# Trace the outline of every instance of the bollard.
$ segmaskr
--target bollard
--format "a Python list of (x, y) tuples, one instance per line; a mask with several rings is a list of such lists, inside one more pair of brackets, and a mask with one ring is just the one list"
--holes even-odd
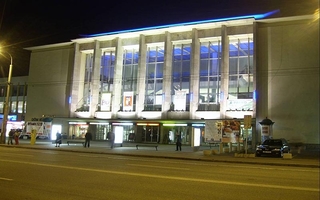
[(31, 133), (31, 137), (30, 144), (33, 145), (34, 145), (36, 141), (36, 137), (37, 131), (36, 130), (32, 130)]

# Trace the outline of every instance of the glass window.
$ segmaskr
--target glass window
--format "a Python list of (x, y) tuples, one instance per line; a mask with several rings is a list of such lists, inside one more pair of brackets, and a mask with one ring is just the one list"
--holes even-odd
[(147, 51), (147, 55), (146, 62), (147, 62), (146, 79), (145, 103), (145, 110), (153, 110), (153, 111), (157, 110), (161, 110), (162, 104), (162, 97), (163, 89), (162, 91), (163, 83), (163, 77), (164, 47), (162, 46), (151, 46), (153, 47), (148, 47)]
[(91, 52), (90, 54), (86, 54), (85, 67), (84, 81), (83, 96), (79, 103), (78, 102), (77, 109), (79, 111), (89, 111), (90, 99), (91, 82), (92, 78), (93, 62), (93, 55)]
[[(139, 55), (139, 51), (137, 48), (133, 48), (131, 49), (125, 49), (123, 55), (123, 65), (122, 84), (122, 88), (123, 92), (132, 92), (136, 93), (137, 87), (137, 81), (138, 65)], [(136, 101), (135, 95), (133, 95), (133, 111), (135, 111), (135, 107)]]
[(219, 105), (220, 99), (221, 75), (221, 64), (220, 66), (221, 60), (221, 41), (211, 41), (209, 42), (205, 42), (201, 43), (200, 48), (200, 70), (199, 75), (200, 73), (199, 94), (199, 105), (198, 110), (214, 110), (216, 111), (220, 109)]
[[(175, 93), (172, 95), (173, 99), (172, 102), (175, 102), (175, 96), (176, 91), (181, 91), (185, 92), (186, 100), (186, 105), (184, 110), (189, 110), (190, 100), (189, 94), (190, 90), (190, 68), (191, 48), (190, 44), (176, 44), (178, 45), (173, 45), (173, 54), (172, 75), (172, 91)], [(181, 102), (181, 99), (178, 101)], [(177, 105), (175, 105), (176, 109)], [(180, 93), (179, 96), (181, 96)]]
[(23, 113), (23, 101), (19, 101), (18, 104), (18, 113)]
[[(228, 101), (232, 101), (232, 105), (239, 105), (238, 107), (233, 109), (239, 110), (244, 109), (244, 105), (248, 110), (248, 106), (240, 102), (246, 102), (242, 100), (248, 99), (247, 100), (253, 99), (253, 41), (252, 37), (247, 38), (239, 38), (235, 40), (231, 40), (229, 44), (229, 86), (228, 84), (229, 90)], [(239, 101), (238, 103), (235, 101)], [(250, 110), (253, 108), (249, 108)]]
[(12, 101), (11, 104), (11, 113), (16, 113), (17, 111), (17, 102), (16, 101)]
[(111, 92), (113, 91), (114, 75), (115, 54), (114, 50), (109, 52), (104, 52), (101, 59), (101, 74), (100, 72), (101, 78), (101, 92)]

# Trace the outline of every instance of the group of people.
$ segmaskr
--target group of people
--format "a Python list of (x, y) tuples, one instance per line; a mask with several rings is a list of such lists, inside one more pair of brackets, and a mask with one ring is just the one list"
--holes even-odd
[[(92, 133), (88, 131), (87, 133), (86, 131), (85, 137), (85, 141), (84, 145), (85, 149), (87, 146), (89, 149), (90, 145), (90, 141), (92, 140)], [(111, 145), (111, 149), (115, 148), (114, 147), (114, 142), (115, 136), (113, 132), (108, 132), (107, 135), (107, 140), (109, 140)]]
[(7, 144), (9, 145), (9, 144), (13, 145), (13, 140), (14, 140), (16, 145), (20, 144), (19, 143), (20, 132), (17, 131), (13, 129), (11, 129), (9, 133), (9, 136)]

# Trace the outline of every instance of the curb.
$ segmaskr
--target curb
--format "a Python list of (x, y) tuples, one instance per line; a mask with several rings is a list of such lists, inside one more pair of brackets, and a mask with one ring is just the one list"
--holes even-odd
[[(140, 157), (155, 158), (176, 159), (181, 160), (200, 161), (211, 162), (230, 163), (251, 164), (259, 165), (280, 166), (302, 167), (311, 168), (320, 168), (320, 165), (309, 164), (297, 163), (286, 163), (266, 162), (262, 162), (255, 160), (254, 161), (255, 157), (237, 157), (236, 156), (237, 160), (229, 160), (234, 158), (232, 157), (228, 157), (227, 159), (223, 158), (218, 159), (213, 157), (215, 155), (207, 155), (201, 158), (178, 157), (177, 156), (165, 155), (155, 155), (135, 154), (131, 154), (120, 152), (112, 152), (92, 151), (74, 150), (70, 149), (56, 148), (43, 147), (21, 146), (14, 146), (0, 145), (0, 147), (15, 148), (31, 149), (38, 150), (45, 150), (62, 151), (76, 153), (82, 153), (99, 154), (118, 155), (123, 156)], [(250, 159), (250, 161), (249, 161), (245, 159)], [(239, 159), (243, 159), (244, 160), (239, 160)]]

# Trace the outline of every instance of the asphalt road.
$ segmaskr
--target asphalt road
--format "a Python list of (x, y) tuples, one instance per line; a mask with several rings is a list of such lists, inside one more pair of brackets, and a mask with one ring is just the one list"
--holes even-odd
[(261, 200), (288, 199), (293, 200), (297, 199), (319, 200), (319, 168), (304, 168), (242, 164), (222, 163), (155, 158), (129, 157), (117, 155), (95, 154), (46, 150), (38, 150), (18, 148), (0, 148), (0, 200), (22, 199), (26, 200), (75, 199), (79, 200), (120, 199), (207, 199), (240, 200), (257, 199)]

